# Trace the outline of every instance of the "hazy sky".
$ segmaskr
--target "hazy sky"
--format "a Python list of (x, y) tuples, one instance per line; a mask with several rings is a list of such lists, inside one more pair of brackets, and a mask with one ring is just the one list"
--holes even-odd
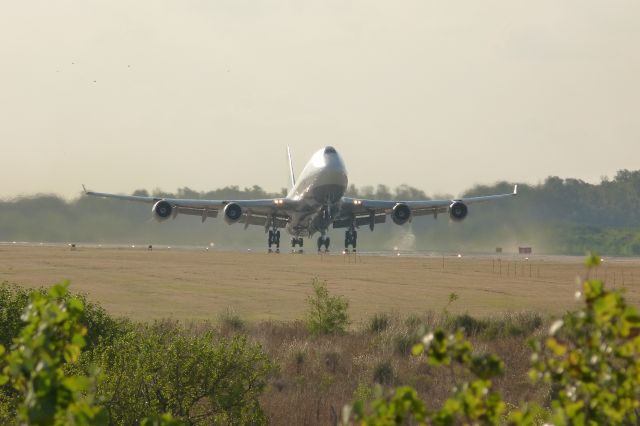
[(0, 8), (0, 198), (49, 191), (69, 197), (77, 196), (82, 183), (97, 191), (129, 192), (137, 188), (174, 190), (185, 185), (201, 191), (234, 184), (245, 186), (257, 184), (274, 191), (287, 186), (286, 145), (291, 145), (297, 173), (313, 152), (326, 144), (336, 146), (348, 166), (351, 182), (360, 185), (383, 183), (392, 186), (406, 183), (431, 193), (458, 193), (476, 183), (492, 183), (498, 180), (536, 183), (549, 174), (595, 181), (622, 168), (640, 169), (640, 1), (596, 0), (476, 1), (276, 0), (42, 0), (38, 1), (3, 1)]

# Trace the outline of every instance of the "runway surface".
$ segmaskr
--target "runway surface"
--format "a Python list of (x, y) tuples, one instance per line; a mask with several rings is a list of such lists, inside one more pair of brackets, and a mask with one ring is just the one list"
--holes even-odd
[[(460, 297), (448, 310), (486, 316), (500, 312), (528, 310), (557, 315), (576, 306), (575, 293), (579, 288), (575, 277), (586, 275), (581, 257), (470, 256), (456, 254), (414, 253), (370, 253), (356, 256), (333, 253), (329, 255), (251, 252), (226, 252), (198, 247), (156, 247), (150, 252), (147, 247), (78, 245), (74, 251), (67, 245), (14, 244), (0, 243), (0, 280), (31, 287), (46, 286), (62, 280), (70, 280), (72, 291), (84, 293), (114, 314), (141, 320), (164, 318), (216, 320), (221, 311), (231, 308), (246, 320), (290, 320), (303, 318), (313, 277), (326, 280), (331, 291), (345, 296), (350, 301), (350, 313), (355, 323), (377, 312), (420, 312), (444, 309), (452, 292)], [(625, 287), (627, 299), (637, 305), (640, 301), (640, 259), (606, 259), (595, 274), (610, 286)]]

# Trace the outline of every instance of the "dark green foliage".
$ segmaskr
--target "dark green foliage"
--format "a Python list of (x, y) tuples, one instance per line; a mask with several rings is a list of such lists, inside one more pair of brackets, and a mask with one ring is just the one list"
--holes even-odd
[(259, 346), (248, 343), (244, 336), (235, 336), (229, 339), (219, 337), (210, 332), (199, 335), (187, 334), (177, 323), (161, 322), (148, 326), (140, 326), (106, 346), (101, 346), (88, 353), (85, 360), (87, 366), (94, 364), (102, 371), (103, 375), (97, 386), (98, 396), (103, 400), (111, 422), (124, 425), (137, 424), (145, 418), (165, 412), (190, 424), (266, 424), (258, 399), (274, 366)]
[[(85, 344), (86, 328), (80, 324), (84, 306), (78, 298), (68, 297), (67, 284), (58, 284), (45, 294), (35, 291), (30, 295), (29, 304), (23, 315), (24, 326), (14, 341), (11, 352), (2, 360), (2, 364), (4, 376), (0, 376), (0, 384), (9, 383), (20, 395), (20, 401), (17, 405), (17, 415), (21, 423), (37, 425), (88, 424), (97, 425), (106, 423), (105, 411), (94, 404), (92, 394), (84, 394), (92, 387), (92, 380), (86, 376), (65, 374), (64, 366), (76, 363)], [(0, 346), (0, 356), (5, 349)]]
[(410, 355), (412, 347), (417, 343), (419, 339), (419, 335), (415, 332), (402, 332), (394, 337), (393, 342), (395, 352), (400, 355)]
[(296, 371), (299, 375), (302, 371), (302, 368), (305, 362), (306, 358), (306, 353), (302, 351), (297, 351), (294, 355), (294, 361), (296, 369)]
[(379, 333), (385, 330), (389, 327), (391, 321), (388, 314), (384, 313), (375, 313), (370, 319), (368, 324), (368, 328), (370, 332), (375, 333)]
[(219, 315), (219, 320), (223, 328), (228, 329), (234, 331), (240, 331), (244, 330), (245, 326), (245, 322), (235, 311), (229, 308)]
[[(85, 337), (87, 350), (101, 342), (108, 343), (117, 337), (127, 332), (131, 327), (130, 321), (122, 318), (115, 318), (107, 314), (103, 307), (87, 300), (86, 295), (72, 295), (65, 293), (60, 297), (63, 302), (68, 302), (71, 298), (76, 299), (82, 303), (83, 307), (79, 321), (88, 330)], [(17, 337), (24, 324), (21, 317), (29, 303), (31, 291), (3, 281), (0, 285), (0, 325), (0, 344), (9, 347), (13, 339)], [(33, 290), (43, 296), (48, 294), (50, 290), (43, 288)]]
[(248, 343), (245, 337), (221, 338), (212, 332), (195, 335), (174, 322), (159, 322), (150, 326), (133, 324), (110, 317), (100, 306), (87, 302), (84, 298), (69, 295), (64, 285), (55, 286), (49, 292), (41, 289), (29, 293), (19, 287), (3, 284), (0, 288), (1, 335), (13, 350), (3, 357), (4, 346), (0, 346), (0, 360), (4, 373), (0, 375), (0, 424), (15, 424), (18, 420), (31, 424), (51, 425), (56, 424), (96, 425), (106, 423), (127, 425), (134, 424), (172, 426), (184, 424), (263, 424), (267, 421), (257, 400), (275, 366), (258, 345)]
[(4, 282), (0, 285), (0, 344), (7, 348), (11, 346), (14, 338), (17, 337), (20, 331), (23, 327), (24, 323), (21, 317), (25, 309), (29, 302), (29, 292), (23, 288)]
[(373, 381), (382, 385), (389, 385), (393, 382), (394, 376), (394, 371), (392, 363), (388, 360), (383, 361), (375, 365), (373, 372)]
[(443, 326), (448, 330), (454, 331), (459, 329), (463, 329), (466, 336), (479, 336), (489, 340), (498, 338), (522, 336), (528, 336), (541, 327), (543, 323), (542, 315), (531, 312), (521, 312), (519, 313), (507, 313), (497, 317), (480, 318), (476, 318), (466, 314), (446, 316), (444, 322)]
[(313, 295), (307, 298), (308, 308), (306, 319), (306, 324), (309, 332), (316, 335), (321, 334), (329, 334), (344, 333), (349, 324), (348, 309), (349, 303), (343, 296), (332, 296), (327, 289), (326, 282), (320, 281), (317, 277), (312, 280), (313, 291)]

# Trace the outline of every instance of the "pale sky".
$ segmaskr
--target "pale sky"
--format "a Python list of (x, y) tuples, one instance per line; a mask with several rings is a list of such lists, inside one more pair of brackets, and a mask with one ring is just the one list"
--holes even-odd
[(291, 145), (297, 173), (315, 150), (327, 145), (334, 145), (347, 163), (351, 182), (361, 186), (382, 183), (392, 187), (406, 183), (429, 193), (458, 193), (477, 183), (492, 183), (499, 180), (535, 184), (550, 174), (596, 182), (622, 168), (640, 169), (640, 0), (483, 0), (438, 1), (338, 0), (66, 0), (4, 1), (0, 6), (0, 198), (45, 191), (75, 198), (84, 183), (93, 190), (129, 193), (137, 188), (173, 190), (184, 186), (203, 191), (229, 185), (250, 186), (256, 184), (274, 192), (287, 185), (286, 145)]

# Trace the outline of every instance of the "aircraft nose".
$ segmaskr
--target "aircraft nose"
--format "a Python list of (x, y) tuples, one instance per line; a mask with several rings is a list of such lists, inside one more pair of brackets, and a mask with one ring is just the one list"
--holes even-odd
[(337, 154), (337, 153), (334, 147), (330, 146), (326, 146), (324, 150), (324, 153), (325, 155), (330, 154)]

